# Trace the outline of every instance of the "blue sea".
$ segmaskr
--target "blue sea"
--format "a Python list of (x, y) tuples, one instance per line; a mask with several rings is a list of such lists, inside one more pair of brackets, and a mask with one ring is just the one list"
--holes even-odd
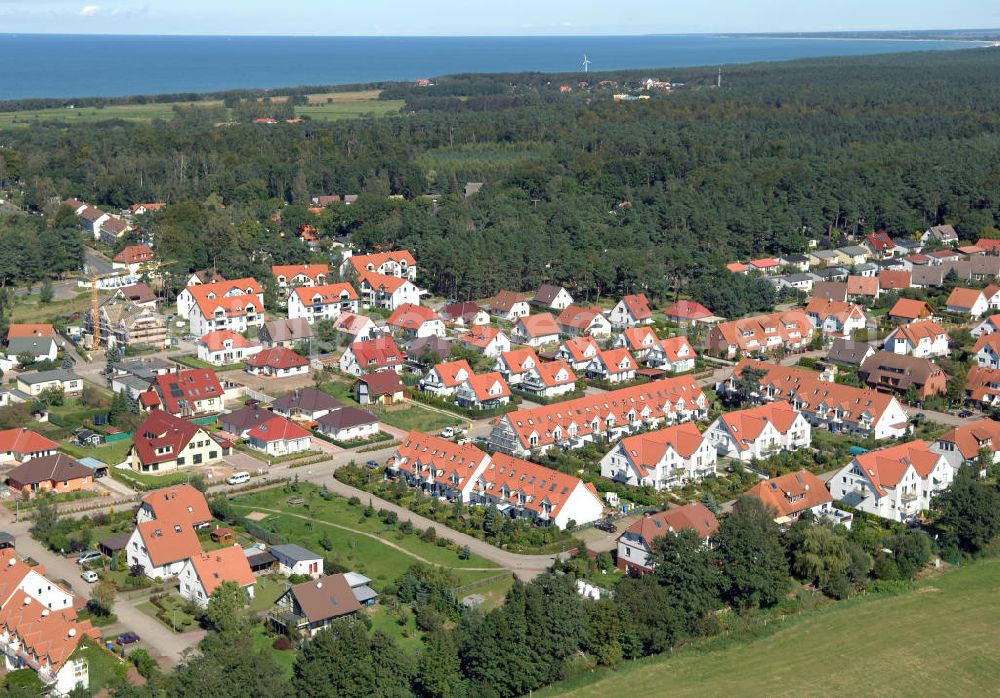
[[(592, 62), (590, 70), (707, 66), (811, 57), (857, 55), (930, 50), (950, 50), (977, 45), (971, 42), (859, 39), (725, 37), (708, 35), (668, 35), (583, 37), (235, 37), (30, 35), (0, 35), (0, 99), (85, 97), (216, 91), (235, 88), (258, 88), (359, 83), (387, 80), (409, 80), (465, 72), (578, 71), (585, 53)], [(651, 76), (669, 79), (669, 70), (651, 70)]]

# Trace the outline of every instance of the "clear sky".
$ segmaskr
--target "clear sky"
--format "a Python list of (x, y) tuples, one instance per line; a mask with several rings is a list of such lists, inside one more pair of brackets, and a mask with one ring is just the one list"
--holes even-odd
[(467, 0), (0, 0), (0, 33), (296, 35), (586, 35), (721, 32), (760, 32), (969, 28), (1000, 28), (1000, 0), (794, 0), (505, 0), (497, 3)]

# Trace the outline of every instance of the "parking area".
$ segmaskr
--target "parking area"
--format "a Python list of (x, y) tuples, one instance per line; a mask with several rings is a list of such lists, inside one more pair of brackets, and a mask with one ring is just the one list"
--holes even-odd
[(229, 476), (232, 472), (239, 471), (254, 472), (266, 467), (266, 463), (245, 453), (234, 451), (231, 455), (227, 456), (223, 461), (226, 465), (224, 468), (220, 467), (224, 472), (216, 475), (214, 479), (223, 479)]

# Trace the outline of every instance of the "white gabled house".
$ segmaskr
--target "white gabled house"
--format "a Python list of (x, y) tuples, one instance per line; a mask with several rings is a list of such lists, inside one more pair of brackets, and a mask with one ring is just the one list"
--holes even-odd
[(625, 296), (615, 305), (610, 314), (610, 319), (613, 326), (618, 327), (633, 327), (639, 325), (653, 324), (653, 316), (648, 299), (643, 293)]
[(327, 285), (306, 286), (294, 288), (288, 299), (288, 317), (292, 319), (303, 318), (311, 325), (318, 321), (325, 320), (334, 320), (344, 313), (357, 313), (359, 309), (359, 296), (353, 287), (345, 282)]
[(717, 453), (715, 446), (705, 438), (694, 423), (689, 422), (662, 429), (624, 438), (601, 459), (601, 475), (614, 481), (633, 486), (651, 486), (658, 490), (676, 487), (714, 475), (716, 471)]
[(207, 605), (213, 592), (224, 582), (233, 582), (245, 590), (248, 601), (254, 598), (255, 579), (242, 546), (236, 545), (194, 555), (186, 561), (178, 575), (179, 594), (204, 609)]
[(364, 308), (373, 307), (394, 310), (405, 304), (419, 305), (422, 293), (420, 289), (407, 279), (393, 276), (388, 276), (372, 272), (360, 272), (358, 276), (358, 289)]
[(574, 337), (566, 340), (553, 355), (555, 359), (568, 362), (573, 369), (578, 371), (586, 369), (601, 351), (599, 344), (593, 337), (587, 336), (583, 337)]
[(661, 340), (650, 349), (646, 356), (646, 362), (649, 367), (676, 373), (686, 372), (694, 369), (697, 355), (688, 338), (682, 335)]
[(529, 348), (515, 349), (501, 353), (494, 364), (493, 369), (501, 373), (509, 385), (517, 385), (523, 382), (530, 373), (541, 363), (533, 349)]
[(537, 364), (534, 368), (528, 370), (527, 375), (520, 384), (520, 388), (534, 395), (545, 398), (553, 398), (573, 392), (576, 388), (576, 377), (569, 365), (563, 361), (556, 360), (551, 362)]
[(510, 388), (499, 372), (492, 372), (487, 374), (471, 375), (455, 390), (455, 403), (461, 407), (469, 409), (492, 409), (500, 407), (509, 403), (511, 395)]
[(431, 368), (428, 372), (419, 382), (420, 389), (440, 397), (454, 395), (458, 388), (474, 374), (473, 369), (465, 359), (440, 363)]
[(638, 361), (646, 361), (649, 352), (659, 343), (659, 339), (651, 327), (644, 326), (630, 327), (626, 329), (612, 340), (611, 348), (624, 348), (629, 350)]
[(973, 352), (973, 356), (978, 366), (985, 368), (997, 369), (1000, 368), (1000, 334), (989, 334), (981, 335), (974, 346)]
[(932, 320), (920, 320), (904, 325), (900, 325), (889, 334), (884, 343), (885, 350), (899, 355), (911, 355), (918, 358), (928, 358), (938, 356), (948, 356), (950, 352), (948, 334), (938, 323)]
[(922, 439), (907, 443), (861, 454), (836, 474), (828, 483), (832, 497), (862, 511), (893, 521), (905, 521), (914, 518), (922, 511), (930, 508), (931, 500), (949, 486), (954, 478), (955, 468), (942, 454), (933, 452)]
[(1000, 331), (1000, 314), (996, 314), (988, 317), (972, 329), (971, 333), (973, 337), (978, 338), (985, 334), (989, 334)]
[(731, 457), (746, 462), (756, 459), (763, 459), (778, 452), (798, 450), (811, 444), (811, 426), (806, 418), (789, 404), (780, 402), (771, 402), (747, 409), (725, 413), (718, 418), (706, 429), (705, 436), (721, 456)]
[(627, 349), (611, 349), (598, 352), (587, 366), (587, 375), (592, 378), (605, 381), (612, 384), (628, 382), (635, 379), (638, 367), (636, 362)]

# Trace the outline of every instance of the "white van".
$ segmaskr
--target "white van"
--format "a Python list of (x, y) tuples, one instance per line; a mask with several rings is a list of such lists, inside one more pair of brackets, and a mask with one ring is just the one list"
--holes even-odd
[(245, 471), (240, 471), (234, 473), (229, 477), (227, 481), (229, 485), (237, 485), (245, 483), (249, 481), (251, 477), (249, 473)]

